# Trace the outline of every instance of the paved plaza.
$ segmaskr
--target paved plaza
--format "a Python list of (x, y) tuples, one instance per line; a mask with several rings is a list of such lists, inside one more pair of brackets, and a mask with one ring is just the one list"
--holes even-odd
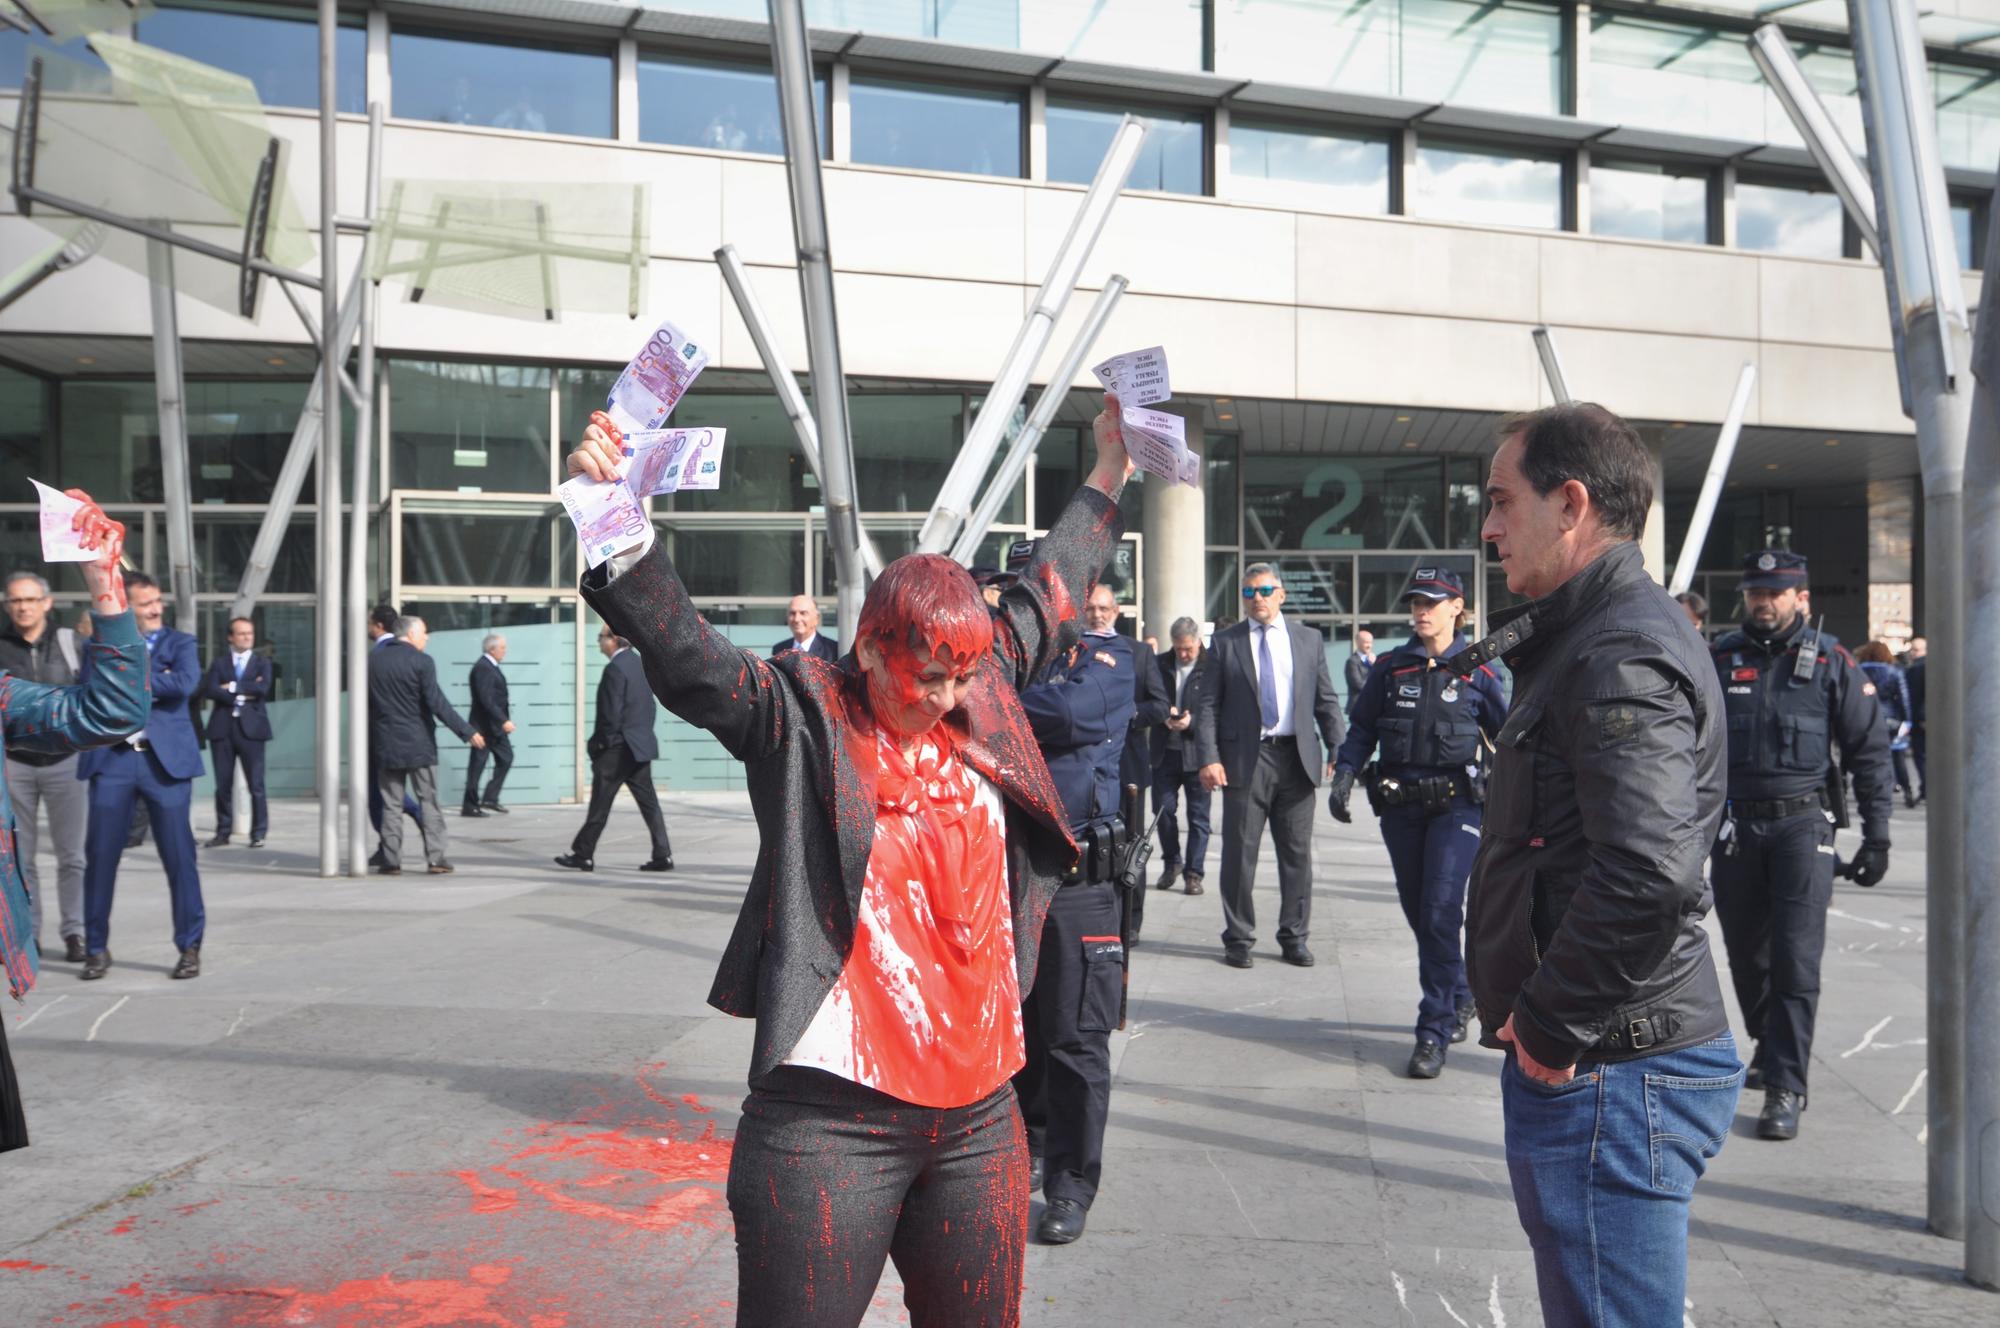
[[(431, 1328), (725, 1327), (733, 1322), (734, 1254), (722, 1188), (752, 1032), (703, 1000), (756, 853), (747, 800), (707, 794), (665, 798), (679, 871), (645, 876), (640, 820), (622, 800), (591, 876), (553, 867), (583, 811), (554, 806), (450, 825), (455, 876), (323, 881), (315, 874), (313, 806), (278, 803), (268, 847), (202, 851), (210, 923), (201, 980), (172, 983), (165, 883), (150, 848), (126, 859), (105, 980), (86, 984), (58, 961), (7, 1018), (35, 1146), (0, 1158), (0, 1326)], [(1320, 816), (1312, 970), (1283, 965), (1267, 935), (1249, 972), (1221, 964), (1217, 897), (1154, 892), (1131, 978), (1131, 1026), (1119, 1036), (1105, 1183), (1081, 1243), (1030, 1250), (1026, 1325), (1357, 1325), (1518, 1328), (1539, 1323), (1531, 1262), (1513, 1213), (1500, 1138), (1497, 1054), (1461, 1045), (1436, 1083), (1405, 1081), (1417, 966), (1371, 817), (1349, 829)], [(1794, 1144), (1752, 1138), (1756, 1096), (1697, 1196), (1687, 1323), (1703, 1328), (1994, 1324), (2000, 1300), (1960, 1281), (1960, 1247), (1924, 1232), (1922, 814), (1897, 811), (1894, 872), (1873, 892), (1842, 885), (1834, 903), (1810, 1111)], [(870, 1322), (907, 1322), (891, 1271)], [(1267, 850), (1259, 901), (1275, 922), (1275, 871)]]

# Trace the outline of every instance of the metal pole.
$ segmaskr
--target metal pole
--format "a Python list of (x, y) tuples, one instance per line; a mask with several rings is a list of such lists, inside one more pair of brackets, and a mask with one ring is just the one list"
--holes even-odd
[(347, 732), (348, 874), (356, 878), (367, 875), (369, 824), (366, 814), (371, 783), (368, 736), (367, 679), (370, 643), (366, 631), (369, 604), (368, 561), (372, 508), (373, 408), (375, 396), (375, 353), (374, 322), (377, 287), (367, 279), (374, 241), (372, 227), (379, 201), (384, 106), (378, 101), (370, 105), (365, 211), (372, 228), (364, 234), (363, 251), (355, 271), (360, 285), (350, 297), (359, 309), (359, 402), (356, 413), (351, 521), (347, 550), (345, 626), (347, 693)]
[[(267, 585), (291, 520), (307, 472), (312, 465), (321, 436), (326, 372), (324, 361), (317, 368), (252, 546), (231, 610), (231, 617), (249, 617)], [(344, 358), (361, 318), (360, 293), (366, 285), (365, 268), (358, 268), (350, 279), (339, 317), (334, 362)], [(317, 326), (309, 326), (309, 333), (317, 336)]]
[(1567, 405), (1573, 402), (1551, 330), (1545, 326), (1537, 326), (1531, 331), (1536, 351), (1547, 382), (1557, 403)]
[(318, 0), (321, 297), (321, 403), (323, 415), (318, 471), (316, 584), (319, 591), (316, 620), (317, 734), (317, 788), (319, 800), (320, 875), (332, 878), (340, 873), (339, 812), (341, 731), (339, 705), (341, 607), (340, 440), (341, 392), (336, 388), (346, 345), (338, 341), (339, 309), (338, 234), (335, 221), (337, 197), (337, 0)]
[(1806, 143), (1807, 148), (1834, 189), (1871, 255), (1879, 257), (1880, 245), (1876, 229), (1875, 195), (1866, 170), (1858, 161), (1807, 78), (1781, 28), (1769, 22), (1755, 30), (1748, 40), (1749, 48), (1766, 81)]
[[(714, 252), (715, 259), (757, 349), (781, 406), (790, 420), (804, 458), (825, 494), (825, 482), (817, 429), (798, 384), (777, 349), (767, 315), (748, 280), (747, 274), (733, 245), (725, 244)], [(856, 525), (863, 565), (869, 577), (880, 575), (883, 565), (879, 554), (857, 515)]]
[(1999, 788), (1990, 777), (1976, 798), (1966, 796), (1977, 772), (1964, 758), (1974, 752), (1990, 775), (2000, 775), (2000, 713), (1964, 704), (1969, 623), (1976, 638), (1993, 643), (1994, 604), (1968, 614), (1963, 556), (2000, 557), (2000, 549), (1976, 548), (1963, 538), (1963, 486), (1970, 412), (1969, 337), (1923, 46), (1910, 0), (1848, 0), (1882, 248), (1883, 268), (1905, 408), (1915, 422), (1924, 484), (1926, 523), (1926, 632), (1930, 641), (1927, 723), (1930, 770), (1927, 836), (1928, 1088), (1928, 1221), (1935, 1233), (1954, 1238), (1965, 1234), (1965, 910), (1968, 865), (1987, 879), (2000, 868), (2000, 807), (1991, 805)]
[(1757, 374), (1754, 364), (1745, 363), (1740, 372), (1737, 387), (1718, 435), (1698, 499), (1669, 587), (1670, 593), (1678, 595), (1687, 591), (1691, 585), (1720, 494), (1731, 463)]
[(168, 586), (180, 630), (197, 632), (189, 457), (185, 415), (182, 349), (178, 333), (173, 248), (161, 240), (148, 240), (156, 394), (168, 554)]
[[(1966, 751), (1967, 810), (1967, 853), (1965, 1028), (1981, 1034), (1963, 1039), (1965, 1097), (1966, 1172), (1965, 1275), (1975, 1285), (2000, 1290), (2000, 1058), (1994, 1030), (2000, 1029), (2000, 882), (1994, 874), (2000, 858), (2000, 808), (1994, 807), (1993, 781), (2000, 778), (2000, 753), (1991, 724), (1973, 720)], [(2000, 259), (1989, 258), (1983, 276), (1972, 365), (1974, 376), (1966, 468), (1965, 539), (1968, 561), (1966, 658), (1991, 658), (1976, 652), (2000, 647), (2000, 475)], [(2000, 256), (2000, 209), (1990, 209), (1987, 254)]]
[(1086, 262), (1131, 171), (1148, 129), (1142, 122), (1128, 115), (1122, 120), (1021, 327), (919, 534), (918, 550), (938, 553), (948, 548), (966, 518), (1034, 370)]
[(781, 118), (789, 179), (815, 411), (822, 457), (822, 486), (828, 536), (836, 567), (837, 613), (842, 649), (850, 647), (867, 585), (860, 557), (855, 476), (813, 105), (811, 56), (802, 0), (768, 0), (772, 29), (773, 61), (778, 76)]
[(1127, 286), (1127, 277), (1115, 274), (1109, 278), (1022, 429), (1013, 440), (995, 477), (961, 531), (951, 556), (964, 565), (972, 565), (979, 546), (1014, 486), (1018, 483), (1048, 426), (1052, 423), (1084, 361)]

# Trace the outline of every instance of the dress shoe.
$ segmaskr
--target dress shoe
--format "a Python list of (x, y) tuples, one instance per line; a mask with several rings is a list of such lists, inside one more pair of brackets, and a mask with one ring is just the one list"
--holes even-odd
[(369, 861), (369, 866), (375, 869), (379, 869), (386, 865), (384, 856), (380, 847), (371, 854)]
[(476, 806), (467, 806), (461, 809), (461, 817), (474, 818), (483, 817), (486, 813)]
[(455, 873), (455, 867), (447, 861), (440, 861), (427, 865), (427, 873), (436, 875)]
[(1807, 1105), (1804, 1094), (1785, 1089), (1772, 1088), (1766, 1091), (1765, 1102), (1756, 1127), (1758, 1137), (1769, 1140), (1791, 1140), (1797, 1136), (1799, 1129), (1799, 1117)]
[(1044, 1244), (1065, 1244), (1073, 1242), (1083, 1234), (1087, 1213), (1082, 1204), (1070, 1199), (1058, 1199), (1050, 1201), (1038, 1225), (1038, 1237)]
[(509, 809), (495, 802), (483, 802), (479, 805), (483, 811), (487, 813), (504, 815), (509, 814)]
[(1454, 1044), (1462, 1043), (1467, 1039), (1470, 1026), (1476, 1017), (1476, 1004), (1469, 1002), (1456, 1010), (1455, 1015), (1454, 1030), (1450, 1040)]
[(64, 937), (65, 949), (64, 958), (66, 962), (75, 963), (82, 963), (87, 957), (87, 951), (82, 937), (74, 935)]
[(1164, 865), (1162, 873), (1154, 888), (1161, 890), (1168, 890), (1183, 871), (1179, 862), (1171, 862)]
[(1428, 1039), (1419, 1039), (1416, 1044), (1407, 1066), (1407, 1076), (1412, 1079), (1436, 1079), (1440, 1074), (1446, 1061), (1446, 1049), (1444, 1045)]
[(376, 874), (387, 876), (398, 876), (402, 874), (402, 868), (398, 865), (390, 865), (384, 861), (374, 865), (373, 869)]
[(1304, 943), (1294, 943), (1281, 947), (1281, 953), (1285, 962), (1301, 967), (1312, 967), (1316, 961), (1312, 953)]
[(1031, 1156), (1029, 1164), (1029, 1189), (1031, 1194), (1039, 1192), (1043, 1186), (1045, 1178), (1045, 1159), (1040, 1156)]
[(1225, 961), (1229, 966), (1242, 969), (1252, 968), (1254, 961), (1248, 946), (1232, 946), (1225, 949)]
[(264, 847), (265, 841), (262, 837), (254, 837), (248, 841), (248, 847), (252, 849), (259, 849)]
[(112, 962), (110, 953), (106, 950), (87, 955), (80, 977), (84, 980), (96, 980), (105, 976)]
[(181, 951), (179, 960), (170, 976), (175, 979), (190, 979), (198, 977), (201, 971), (200, 960), (200, 946), (195, 946)]
[(1203, 877), (1201, 873), (1193, 872), (1187, 872), (1183, 874), (1184, 889), (1187, 896), (1198, 896), (1204, 893)]
[(210, 848), (227, 847), (230, 842), (230, 834), (223, 832), (219, 832), (203, 845)]
[(669, 872), (674, 870), (674, 862), (671, 856), (660, 858), (656, 858), (640, 865), (639, 870), (649, 872)]
[(562, 867), (588, 872), (594, 870), (594, 861), (590, 858), (581, 856), (572, 852), (556, 856), (554, 860), (556, 864)]

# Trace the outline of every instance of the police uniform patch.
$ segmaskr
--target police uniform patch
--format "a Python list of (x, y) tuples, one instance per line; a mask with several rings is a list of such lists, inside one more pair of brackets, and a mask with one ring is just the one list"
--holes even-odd
[(1613, 744), (1626, 742), (1635, 738), (1640, 730), (1637, 711), (1631, 706), (1613, 704), (1597, 707), (1599, 739), (1602, 744)]
[(1762, 571), (1771, 571), (1776, 569), (1777, 561), (1774, 555), (1768, 552), (1761, 555), (1757, 560), (1757, 568)]
[(1752, 666), (1734, 669), (1731, 676), (1733, 682), (1754, 681), (1758, 678), (1758, 670)]
[(1877, 694), (1877, 687), (1871, 682), (1869, 683), (1864, 683), (1862, 690), (1863, 694), (1869, 696), (1873, 696)]
[(1400, 684), (1398, 691), (1399, 695), (1405, 697), (1422, 697), (1422, 684)]

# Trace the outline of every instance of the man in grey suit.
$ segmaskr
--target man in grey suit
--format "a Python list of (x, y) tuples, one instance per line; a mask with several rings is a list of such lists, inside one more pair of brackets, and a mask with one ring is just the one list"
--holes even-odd
[(585, 823), (573, 840), (571, 852), (555, 857), (557, 865), (584, 871), (594, 870), (594, 853), (620, 786), (629, 790), (651, 835), (652, 857), (638, 869), (653, 872), (672, 871), (674, 866), (668, 834), (649, 768), (659, 753), (654, 727), (658, 707), (640, 659), (628, 641), (602, 626), (597, 643), (609, 660), (599, 681), (595, 725), (586, 750), (592, 759), (593, 785)]
[(1344, 725), (1318, 631), (1284, 620), (1285, 592), (1272, 565), (1259, 563), (1247, 568), (1241, 584), (1247, 618), (1215, 635), (1215, 667), (1210, 686), (1202, 689), (1194, 709), (1194, 735), (1202, 785), (1224, 791), (1221, 886), (1226, 962), (1248, 969), (1255, 936), (1253, 885), (1265, 825), (1268, 820), (1278, 857), (1281, 900), (1277, 937), (1285, 961), (1304, 967), (1315, 961), (1307, 945), (1312, 885), (1311, 833), (1317, 786), (1333, 773), (1327, 759), (1344, 738)]
[(1376, 660), (1373, 633), (1365, 628), (1356, 632), (1354, 647), (1345, 664), (1345, 677), (1348, 701), (1350, 708), (1358, 696)]
[[(437, 794), (435, 724), (441, 722), (477, 749), (486, 741), (455, 711), (438, 686), (435, 662), (424, 652), (429, 635), (422, 618), (408, 615), (396, 620), (392, 641), (371, 651), (367, 678), (371, 758), (378, 768), (378, 781), (384, 807), (401, 808), (407, 786), (417, 800), (428, 873), (445, 875), (455, 870), (446, 857), (446, 829)], [(384, 815), (380, 829), (380, 875), (401, 875), (402, 816)]]

